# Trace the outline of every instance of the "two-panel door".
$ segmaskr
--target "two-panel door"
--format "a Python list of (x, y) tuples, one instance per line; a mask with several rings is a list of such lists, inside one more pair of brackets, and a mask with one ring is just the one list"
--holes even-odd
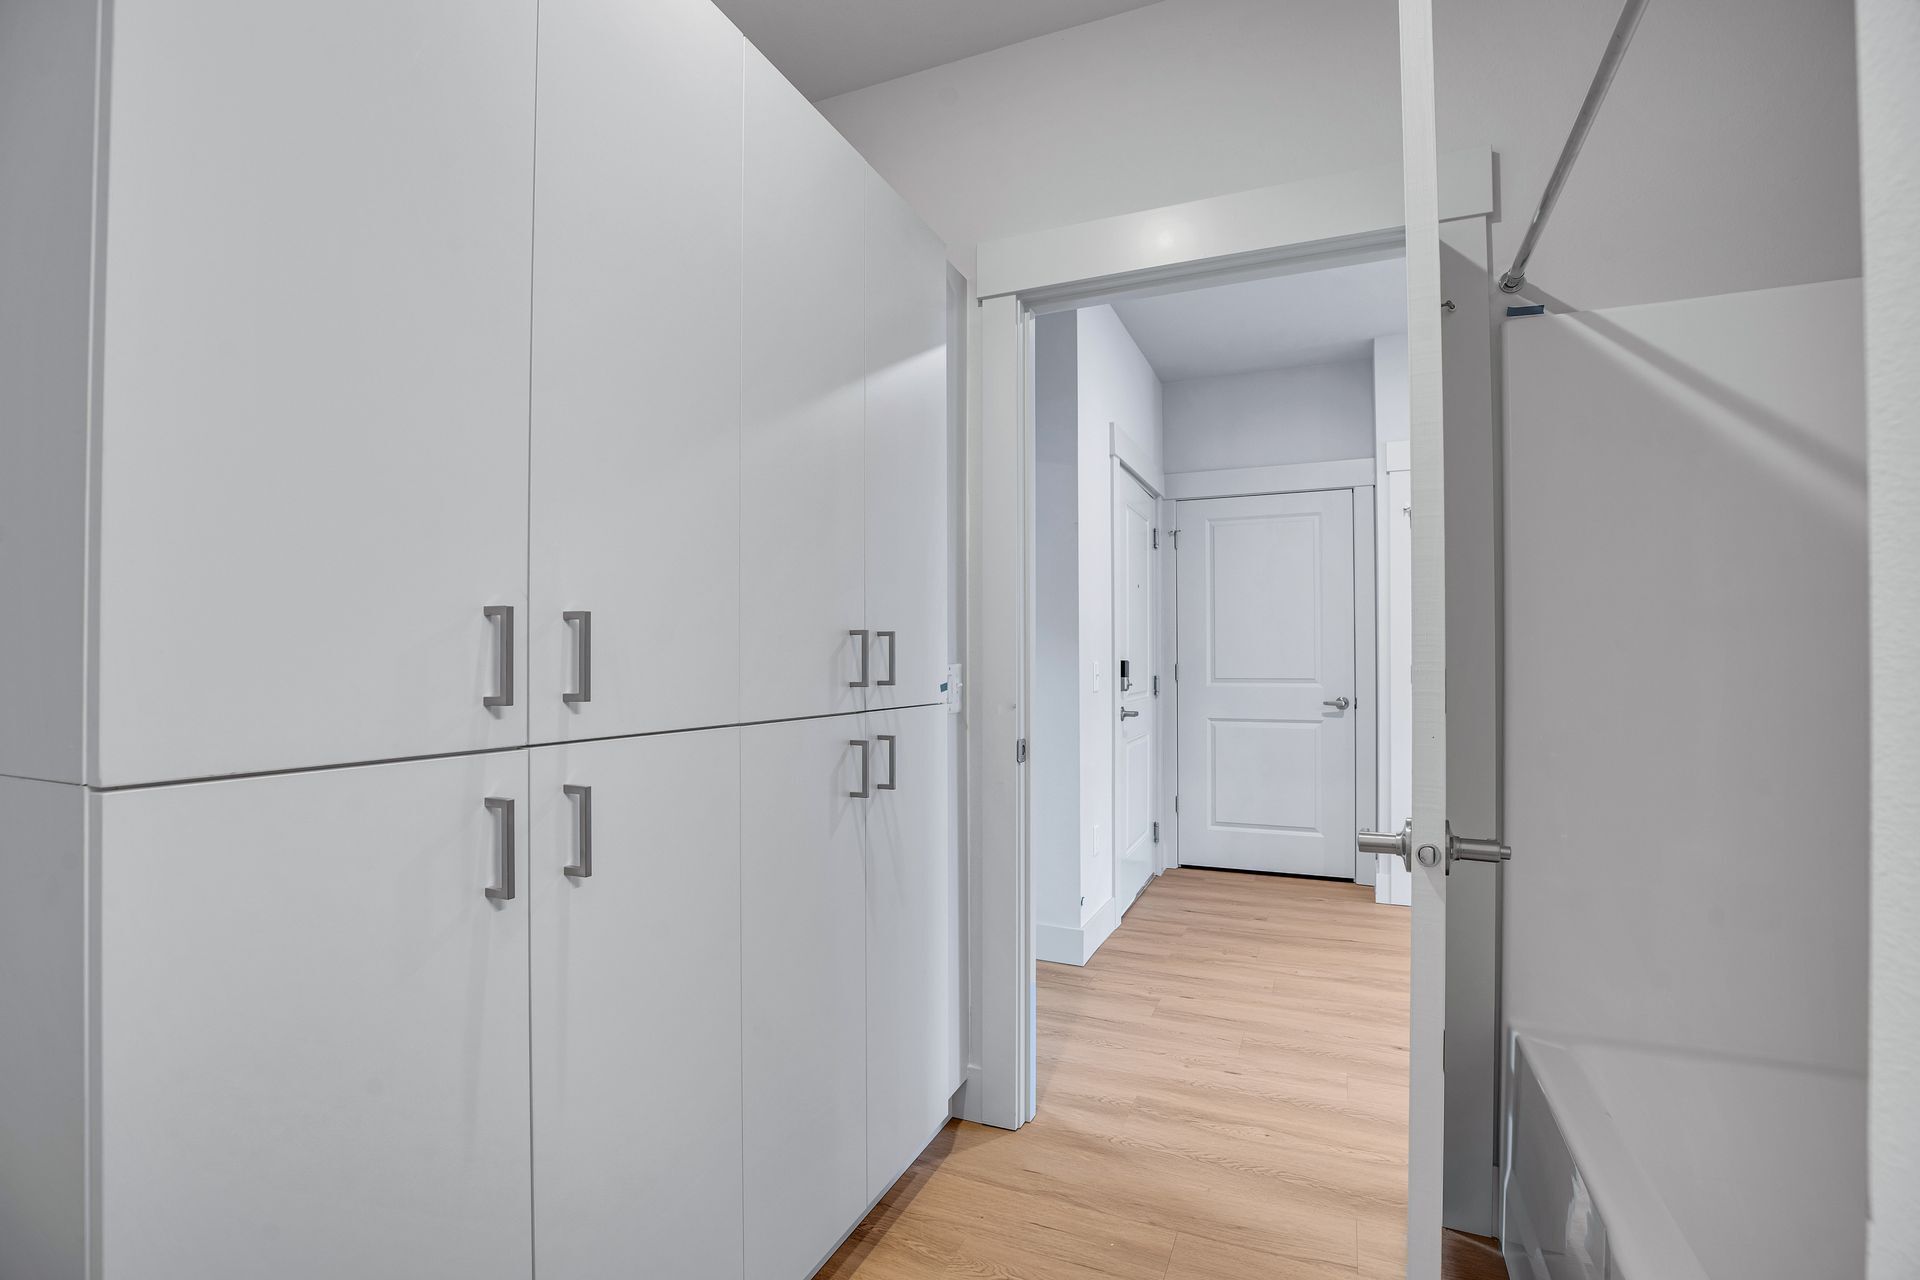
[(863, 811), (866, 848), (867, 1136), (868, 1200), (877, 1200), (920, 1154), (949, 1117), (954, 1053), (954, 956), (952, 948), (952, 868), (948, 855), (948, 714), (943, 705), (870, 713), (862, 718), (873, 759), (870, 794)]
[(944, 247), (900, 196), (871, 174), (866, 185), (866, 402), (865, 406), (866, 612), (871, 671), (865, 704), (871, 708), (912, 706), (943, 700), (947, 668), (947, 271)]
[(539, 748), (531, 752), (529, 890), (532, 907), (533, 1148), (538, 1275), (547, 1280), (593, 1280), (614, 1274), (739, 1279), (743, 1269), (741, 1084), (740, 729), (718, 730)]
[(528, 892), (518, 854), (525, 846), (526, 755), (505, 753), (104, 793), (93, 798), (97, 879), (98, 1198), (94, 1211), (104, 1275), (156, 1280), (255, 1277), (300, 1280), (406, 1276), (410, 1280), (526, 1280), (532, 1266), (528, 1035)]
[(863, 812), (883, 777), (859, 715), (750, 726), (741, 730), (741, 891), (746, 1269), (747, 1280), (795, 1280), (812, 1275), (868, 1207), (866, 1015), (867, 954)]
[(1182, 864), (1351, 879), (1355, 853), (1355, 670), (1352, 491), (1329, 491), (1189, 501), (1180, 503), (1177, 624), (1180, 659), (1179, 848)]
[(532, 740), (542, 742), (733, 723), (739, 717), (742, 105), (744, 40), (708, 0), (547, 0), (540, 6), (539, 150), (534, 289), (529, 645)]
[(183, 0), (115, 6), (111, 58), (111, 195), (105, 214), (96, 455), (95, 736), (86, 781), (112, 785), (492, 748), (525, 742), (525, 628), (530, 248), (532, 230), (535, 2), (450, 5), (424, 0), (346, 0), (320, 5)]
[[(746, 51), (740, 504), (740, 718), (754, 721), (862, 710), (874, 677), (872, 648), (867, 644), (864, 487), (865, 415), (865, 225), (875, 180), (857, 153), (759, 53)], [(675, 540), (698, 536), (691, 530), (668, 530), (663, 535)]]

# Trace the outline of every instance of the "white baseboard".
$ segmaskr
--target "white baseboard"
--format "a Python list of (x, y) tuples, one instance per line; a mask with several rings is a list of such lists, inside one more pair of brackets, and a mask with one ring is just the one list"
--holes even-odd
[(1083, 966), (1114, 931), (1119, 922), (1117, 904), (1110, 898), (1084, 925), (1078, 928), (1036, 922), (1036, 958), (1046, 962)]

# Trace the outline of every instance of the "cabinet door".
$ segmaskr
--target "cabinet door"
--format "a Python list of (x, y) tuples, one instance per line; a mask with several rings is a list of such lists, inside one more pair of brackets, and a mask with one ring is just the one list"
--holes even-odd
[(948, 1118), (952, 1079), (955, 986), (951, 945), (952, 869), (949, 854), (947, 757), (948, 716), (944, 705), (870, 714), (865, 718), (874, 747), (875, 796), (865, 813), (868, 870), (866, 908), (867, 964), (868, 1197), (876, 1200), (916, 1158)]
[(532, 1262), (529, 1130), (527, 893), (522, 873), (512, 899), (488, 897), (525, 845), (526, 753), (508, 753), (117, 792), (95, 798), (98, 871), (99, 1240), (111, 1274), (161, 1280), (272, 1276), (279, 1280), (404, 1276), (411, 1280), (527, 1280)]
[(539, 148), (534, 297), (530, 587), (530, 713), (535, 742), (735, 723), (739, 696), (739, 449), (741, 298), (742, 37), (707, 0), (546, 0), (540, 5)]
[(872, 175), (848, 143), (755, 51), (746, 58), (745, 126), (741, 530), (742, 545), (741, 718), (751, 721), (861, 710), (859, 679), (867, 648), (848, 632), (866, 627), (862, 491), (864, 378), (863, 225)]
[(452, 752), (525, 742), (524, 687), (508, 706), (483, 703), (507, 692), (500, 666), (511, 639), (482, 609), (513, 606), (524, 630), (535, 1), (337, 0), (323, 5), (184, 0), (118, 6), (113, 14), (111, 200), (107, 208), (97, 488), (97, 739), (89, 781), (118, 784)]
[(533, 1107), (537, 1272), (544, 1280), (595, 1280), (607, 1276), (740, 1277), (742, 1273), (739, 730), (727, 729), (536, 749), (532, 754), (530, 892), (533, 902)]
[(866, 699), (869, 707), (910, 706), (942, 700), (947, 664), (947, 282), (945, 249), (901, 198), (875, 176), (868, 185), (866, 300), (867, 312), (867, 394), (865, 440), (867, 623), (874, 632), (874, 683)]
[(756, 726), (742, 730), (742, 895), (746, 1273), (750, 1280), (796, 1280), (814, 1273), (866, 1209), (865, 953), (862, 800), (848, 795), (861, 787), (860, 717), (841, 717)]

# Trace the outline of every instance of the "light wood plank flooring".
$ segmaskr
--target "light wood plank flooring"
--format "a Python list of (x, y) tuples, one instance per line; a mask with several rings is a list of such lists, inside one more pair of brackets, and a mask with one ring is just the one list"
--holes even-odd
[[(1348, 884), (1182, 869), (1158, 878), (1088, 967), (1039, 966), (1039, 1116), (1017, 1134), (959, 1122), (949, 1126), (819, 1274), (827, 1280), (1263, 1280), (1351, 1280), (1404, 1275), (1409, 914), (1372, 903), (1372, 890)], [(1448, 1275), (1464, 1280), (1505, 1276), (1488, 1242), (1451, 1238)]]

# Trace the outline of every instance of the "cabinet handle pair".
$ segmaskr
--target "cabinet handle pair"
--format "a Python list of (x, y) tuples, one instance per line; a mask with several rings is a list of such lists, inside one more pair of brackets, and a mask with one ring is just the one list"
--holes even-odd
[[(510, 797), (486, 797), (484, 807), (494, 817), (496, 832), (496, 870), (497, 882), (486, 887), (485, 896), (492, 901), (510, 901), (516, 898), (516, 801)], [(593, 873), (591, 786), (567, 784), (561, 789), (576, 805), (575, 861), (561, 869), (568, 877), (589, 878)]]
[[(897, 632), (890, 630), (871, 632), (865, 629), (852, 629), (847, 634), (858, 642), (859, 664), (859, 679), (847, 682), (851, 688), (865, 688), (872, 684), (879, 687), (889, 687), (897, 684)], [(870, 679), (868, 641), (870, 636), (883, 640), (887, 643), (887, 676), (875, 682)]]
[[(869, 761), (870, 744), (865, 740), (849, 740), (849, 746), (856, 748), (860, 751), (860, 789), (848, 793), (850, 798), (871, 799), (873, 787), (870, 780)], [(876, 735), (876, 741), (888, 744), (887, 781), (878, 784), (878, 790), (887, 791), (897, 790), (897, 774), (898, 752), (896, 735)]]
[[(490, 708), (512, 707), (515, 702), (515, 648), (514, 608), (510, 606), (485, 606), (483, 615), (493, 627), (495, 636), (495, 692), (483, 696), (483, 706)], [(562, 613), (563, 620), (574, 628), (576, 669), (578, 677), (578, 689), (562, 694), (563, 702), (573, 706), (591, 701), (591, 615), (589, 611), (569, 610)]]

